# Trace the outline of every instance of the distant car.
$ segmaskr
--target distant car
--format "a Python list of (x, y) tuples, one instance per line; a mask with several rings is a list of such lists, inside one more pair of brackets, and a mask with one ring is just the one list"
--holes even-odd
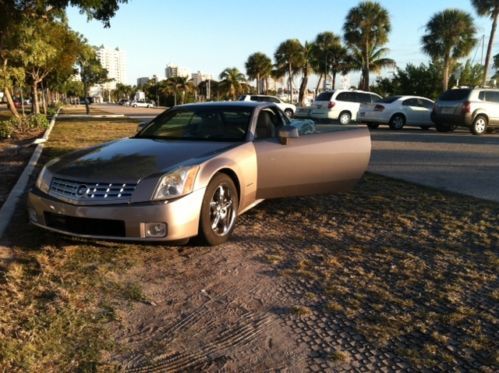
[(373, 129), (377, 128), (380, 124), (388, 124), (390, 129), (397, 130), (401, 129), (405, 126), (417, 126), (426, 129), (433, 126), (431, 115), (434, 103), (432, 100), (423, 97), (415, 96), (391, 96), (386, 98), (381, 99), (374, 103), (366, 104), (361, 104), (358, 117), (358, 122), (366, 123), (369, 128)]
[(151, 108), (155, 107), (155, 104), (151, 102), (145, 101), (132, 101), (130, 104), (130, 106), (135, 107), (147, 108)]
[(130, 102), (128, 99), (120, 99), (118, 103), (120, 105), (125, 106), (129, 106)]
[(276, 104), (289, 118), (293, 117), (296, 111), (296, 106), (292, 104), (287, 103), (278, 98), (279, 97), (264, 95), (243, 95), (239, 99), (240, 101), (244, 101), (267, 102), (271, 102)]
[(300, 108), (295, 115), (298, 117), (309, 117), (314, 119), (329, 120), (338, 120), (340, 124), (344, 125), (357, 120), (357, 115), (361, 104), (365, 104), (374, 103), (382, 97), (374, 93), (357, 90), (349, 90), (337, 89), (330, 91), (326, 91), (318, 95), (310, 107)]
[(479, 135), (491, 131), (499, 127), (499, 89), (471, 88), (448, 89), (436, 101), (431, 117), (438, 131), (443, 132), (453, 131), (456, 127), (461, 126), (469, 128), (472, 134)]
[[(74, 152), (52, 160), (44, 166), (28, 196), (28, 211), (30, 220), (33, 224), (48, 230), (70, 235), (100, 239), (114, 239), (140, 241), (157, 241), (180, 240), (199, 235), (207, 244), (216, 245), (228, 240), (239, 216), (265, 199), (346, 191), (351, 189), (367, 169), (371, 147), (369, 131), (365, 128), (346, 129), (342, 128), (321, 133), (315, 131), (311, 120), (291, 122), (277, 106), (271, 103), (241, 102), (214, 102), (175, 106), (161, 114), (141, 128), (136, 135)], [(314, 131), (302, 137), (294, 123), (306, 131)]]

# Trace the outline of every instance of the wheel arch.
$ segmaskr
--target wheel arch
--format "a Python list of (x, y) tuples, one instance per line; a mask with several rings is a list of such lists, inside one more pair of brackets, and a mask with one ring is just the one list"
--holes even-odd
[(392, 121), (395, 116), (399, 115), (403, 117), (405, 122), (407, 123), (407, 117), (404, 113), (400, 112), (396, 112), (394, 113), (390, 116), (389, 123)]

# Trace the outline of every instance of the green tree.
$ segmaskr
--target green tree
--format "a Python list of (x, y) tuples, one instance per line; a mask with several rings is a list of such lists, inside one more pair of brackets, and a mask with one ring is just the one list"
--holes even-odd
[(81, 79), (84, 88), (84, 92), (86, 97), (85, 101), (86, 111), (87, 115), (90, 112), (88, 99), (90, 87), (97, 84), (101, 84), (110, 80), (107, 78), (108, 72), (100, 63), (97, 57), (95, 47), (84, 44), (78, 57), (77, 63), (79, 67)]
[(267, 80), (270, 76), (272, 69), (272, 62), (270, 58), (262, 52), (257, 52), (249, 56), (245, 64), (246, 69), (246, 73), (249, 79), (253, 79), (256, 80), (256, 91), (258, 95), (262, 92), (260, 85), (261, 80), (265, 80), (265, 87), (264, 91), (267, 92), (268, 88)]
[(484, 66), (481, 64), (472, 64), (470, 60), (468, 59), (463, 66), (456, 67), (460, 70), (459, 81), (459, 85), (463, 86), (467, 86), (471, 87), (480, 86), (483, 80), (483, 74)]
[(365, 1), (360, 3), (357, 7), (352, 8), (347, 15), (343, 28), (345, 42), (350, 49), (354, 49), (353, 53), (356, 64), (361, 71), (361, 81), (360, 88), (367, 90), (369, 87), (369, 76), (371, 71), (380, 67), (380, 63), (374, 64), (371, 59), (377, 55), (382, 55), (386, 53), (386, 49), (382, 47), (388, 42), (388, 36), (391, 29), (390, 17), (388, 11), (382, 7), (379, 3), (370, 1)]
[(276, 63), (274, 76), (282, 77), (288, 75), (289, 102), (292, 102), (293, 83), (293, 79), (296, 73), (300, 72), (304, 65), (304, 60), (303, 47), (299, 40), (295, 39), (288, 39), (279, 45), (274, 55)]
[(192, 81), (185, 77), (178, 77), (174, 77), (167, 80), (166, 88), (166, 92), (174, 95), (174, 105), (178, 104), (177, 103), (177, 96), (180, 95), (180, 104), (183, 104), (185, 101), (186, 94), (194, 92), (196, 88)]
[(476, 31), (472, 18), (468, 13), (455, 9), (447, 9), (432, 16), (432, 17), (426, 25), (426, 32), (422, 39), (423, 51), (431, 57), (434, 63), (440, 63), (443, 65), (442, 82), (442, 90), (447, 90), (449, 81), (450, 71), (458, 59), (468, 55), (476, 43), (475, 35)]
[(487, 74), (490, 62), (492, 52), (492, 48), (494, 41), (496, 30), (497, 24), (497, 20), (499, 13), (499, 0), (472, 0), (472, 3), (475, 9), (480, 16), (489, 16), (492, 20), (492, 24), (488, 44), (485, 61), (485, 65), (483, 69), (483, 74), (482, 85), (486, 85), (487, 79)]
[(220, 73), (219, 78), (221, 79), (220, 84), (221, 87), (232, 100), (235, 100), (238, 94), (242, 93), (244, 87), (245, 77), (237, 68), (234, 67), (230, 68), (226, 68)]
[(313, 61), (313, 55), (314, 45), (313, 43), (305, 42), (302, 48), (302, 67), (301, 65), (302, 78), (299, 89), (299, 93), (298, 100), (299, 104), (303, 106), (305, 105), (305, 93), (308, 89), (308, 82), (309, 76), (313, 71), (312, 65)]
[[(378, 47), (376, 46), (371, 49), (368, 56), (369, 64), (369, 71), (373, 72), (378, 73), (384, 68), (391, 67), (395, 67), (396, 64), (394, 60), (384, 57), (388, 52), (387, 48)], [(346, 62), (348, 67), (354, 70), (362, 70), (364, 65), (365, 57), (362, 51), (355, 46), (351, 46), (351, 51), (348, 57), (346, 57), (348, 62)], [(370, 86), (363, 86), (369, 81), (368, 77), (366, 81), (363, 77), (360, 85), (361, 89), (367, 90)]]

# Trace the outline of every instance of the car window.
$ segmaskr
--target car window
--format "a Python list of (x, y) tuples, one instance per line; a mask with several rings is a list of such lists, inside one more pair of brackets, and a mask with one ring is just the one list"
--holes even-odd
[(354, 93), (354, 96), (355, 102), (364, 103), (370, 103), (371, 101), (371, 95), (367, 93)]
[(412, 99), (407, 99), (403, 101), (402, 105), (405, 106), (419, 106), (418, 101), (417, 99), (411, 98)]
[(439, 98), (440, 101), (460, 101), (466, 99), (469, 95), (471, 91), (471, 89), (450, 89), (442, 94)]
[(255, 140), (266, 139), (276, 137), (278, 133), (278, 129), (283, 125), (282, 121), (278, 111), (276, 111), (271, 108), (266, 108), (261, 110), (258, 116), (255, 131)]
[(258, 101), (258, 102), (262, 101), (261, 97), (259, 96), (251, 96), (251, 101)]
[(392, 103), (401, 97), (402, 96), (390, 96), (388, 97), (379, 99), (379, 98), (374, 102), (379, 103)]
[(333, 96), (334, 92), (323, 92), (317, 96), (316, 101), (330, 101), (331, 97)]
[(497, 103), (499, 103), (499, 92), (493, 91), (485, 91), (486, 102), (487, 101)]
[(274, 97), (270, 96), (266, 96), (266, 101), (268, 101), (274, 103), (280, 103), (280, 100)]
[(373, 103), (378, 102), (381, 98), (378, 96), (373, 94), (369, 94), (371, 101), (369, 102)]
[(423, 107), (429, 110), (432, 110), (434, 105), (435, 104), (431, 101), (426, 99), (418, 99), (420, 105), (419, 106)]
[(199, 107), (201, 108), (191, 109), (187, 108), (178, 110), (169, 110), (152, 120), (150, 124), (137, 134), (135, 138), (151, 138), (179, 140), (229, 141), (245, 141), (253, 109), (251, 108), (213, 108)]
[(354, 92), (342, 92), (338, 94), (336, 98), (337, 101), (344, 101), (355, 102)]

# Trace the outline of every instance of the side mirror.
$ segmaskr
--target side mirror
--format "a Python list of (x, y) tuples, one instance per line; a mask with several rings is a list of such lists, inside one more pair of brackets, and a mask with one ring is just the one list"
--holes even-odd
[(286, 145), (288, 143), (288, 139), (293, 138), (298, 138), (299, 136), (299, 132), (297, 128), (291, 125), (287, 125), (279, 129), (279, 138), (282, 145)]

